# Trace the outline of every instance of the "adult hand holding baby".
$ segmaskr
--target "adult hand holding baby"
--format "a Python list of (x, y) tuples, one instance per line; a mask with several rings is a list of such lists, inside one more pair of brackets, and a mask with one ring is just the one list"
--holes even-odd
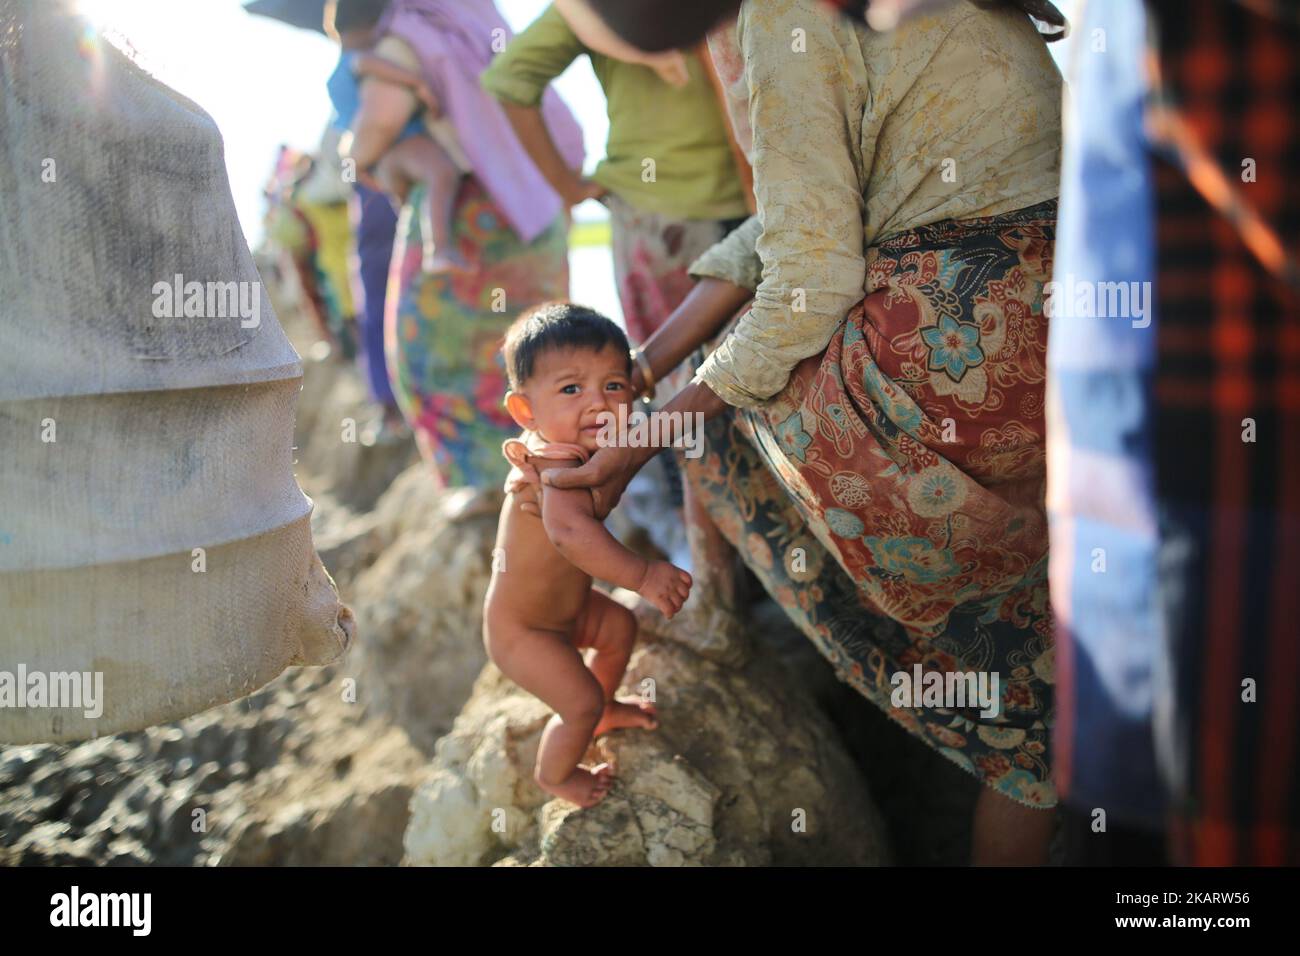
[[(597, 450), (588, 462), (576, 468), (548, 471), (541, 477), (534, 465), (529, 463), (512, 468), (505, 486), (506, 493), (519, 492), (530, 484), (544, 484), (562, 489), (587, 487), (591, 491), (595, 516), (603, 521), (617, 504), (625, 488), (644, 462), (636, 459), (634, 449), (623, 447), (605, 447)], [(540, 515), (540, 509), (534, 501), (528, 500), (521, 503), (521, 509), (530, 514)]]

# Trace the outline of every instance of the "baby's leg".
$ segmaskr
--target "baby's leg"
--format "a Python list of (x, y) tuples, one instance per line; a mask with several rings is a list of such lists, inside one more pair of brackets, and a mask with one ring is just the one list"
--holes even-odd
[(392, 148), (388, 154), (404, 175), (427, 186), (426, 202), (421, 211), (423, 232), (426, 238), (425, 271), (443, 271), (450, 268), (462, 268), (466, 265), (452, 241), (452, 221), (455, 201), (462, 174), (445, 150), (429, 136), (410, 136)]
[(488, 628), (487, 650), (493, 661), (508, 678), (547, 704), (556, 712), (543, 731), (535, 768), (535, 781), (545, 790), (584, 807), (592, 806), (604, 798), (612, 781), (612, 772), (604, 764), (593, 771), (578, 766), (592, 739), (604, 707), (604, 694), (601, 686), (584, 664), (579, 653), (563, 634), (518, 626)]
[(385, 194), (390, 197), (390, 201), (396, 212), (400, 212), (400, 206), (404, 202), (413, 182), (400, 168), (400, 163), (392, 157), (391, 152), (380, 159), (374, 168), (374, 177)]
[(630, 611), (593, 587), (575, 626), (574, 644), (578, 647), (592, 649), (588, 665), (604, 692), (605, 708), (594, 733), (597, 737), (615, 729), (630, 727), (657, 728), (656, 711), (654, 703), (637, 698), (615, 699), (615, 693), (622, 681), (636, 640), (637, 628), (635, 617)]

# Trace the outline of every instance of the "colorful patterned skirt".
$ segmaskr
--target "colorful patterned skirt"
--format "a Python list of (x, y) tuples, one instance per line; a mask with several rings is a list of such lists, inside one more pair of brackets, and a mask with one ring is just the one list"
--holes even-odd
[[(869, 250), (867, 297), (848, 314), (824, 352), (799, 364), (784, 390), (760, 408), (733, 410), (708, 424), (706, 455), (688, 463), (688, 476), (717, 524), (774, 597), (844, 679), (908, 730), (999, 792), (1028, 806), (1054, 806), (1049, 754), (1053, 706), (1053, 632), (1048, 598), (1043, 399), (1047, 330), (1042, 291), (1050, 276), (1056, 212), (1055, 200), (1002, 216), (941, 223), (907, 232)], [(935, 699), (902, 697), (902, 673), (932, 684), (927, 672), (971, 674), (990, 691), (996, 674), (999, 705), (935, 706)]]
[(413, 189), (398, 222), (385, 319), (385, 348), (395, 397), (426, 459), (431, 462), (443, 486), (501, 487), (509, 467), (500, 450), (503, 441), (519, 432), (502, 404), (508, 384), (500, 350), (505, 331), (519, 312), (541, 302), (568, 297), (567, 219), (562, 215), (530, 244), (522, 243), (473, 175), (464, 176), (453, 214), (453, 237), (463, 258), (473, 267), (471, 271), (429, 274), (421, 272), (422, 240), (417, 210), (426, 193), (422, 185)]

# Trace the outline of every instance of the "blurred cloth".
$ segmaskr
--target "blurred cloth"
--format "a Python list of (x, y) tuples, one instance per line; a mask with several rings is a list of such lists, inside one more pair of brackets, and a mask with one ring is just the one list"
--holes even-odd
[(745, 217), (722, 220), (679, 219), (639, 208), (616, 193), (611, 193), (602, 200), (609, 210), (611, 226), (611, 248), (616, 284), (628, 336), (634, 344), (644, 343), (688, 295), (696, 283), (687, 270), (692, 262), (745, 221)]
[(356, 183), (351, 212), (355, 239), (358, 267), (354, 276), (354, 292), (363, 307), (357, 310), (359, 357), (371, 397), (375, 402), (387, 406), (395, 405), (384, 353), (384, 312), (388, 277), (394, 244), (397, 216), (387, 196)]
[[(1294, 252), (1300, 247), (1300, 34), (1296, 3), (1233, 4), (1219, 0), (1161, 0), (1150, 4), (1159, 26), (1158, 58), (1168, 100), (1188, 136), (1177, 134), (1154, 165), (1157, 200), (1157, 361), (1153, 385), (1156, 489), (1161, 509), (1161, 608), (1170, 660), (1168, 713), (1157, 698), (1156, 736), (1175, 796), (1173, 844), (1177, 861), (1201, 865), (1300, 865), (1300, 637), (1300, 288)], [(1255, 702), (1243, 701), (1245, 680), (1257, 683)]]
[[(1295, 149), (1300, 80), (1300, 37), (1293, 4), (1239, 4), (1218, 0), (1149, 3), (1150, 25), (1129, 2), (1091, 0), (1083, 29), (1075, 96), (1084, 125), (1068, 129), (1057, 279), (1155, 280), (1154, 324), (1137, 329), (1125, 318), (1053, 320), (1051, 466), (1053, 584), (1062, 648), (1058, 781), (1068, 803), (1154, 826), (1169, 819), (1174, 861), (1202, 865), (1280, 864), (1300, 862), (1297, 711), (1300, 694), (1300, 590), (1300, 307), (1294, 254), (1300, 234), (1300, 160)], [(1149, 94), (1141, 70), (1144, 43), (1163, 83)], [(1104, 29), (1108, 55), (1092, 55), (1085, 45), (1095, 26)], [(1107, 573), (1093, 574), (1088, 564), (1100, 548), (1107, 554)]]
[[(625, 62), (594, 51), (585, 46), (554, 5), (550, 6), (500, 53), (481, 77), (482, 86), (497, 99), (525, 107), (536, 107), (551, 84), (578, 56), (587, 55), (606, 98), (609, 123), (606, 152), (590, 178), (615, 193), (636, 209), (684, 220), (718, 220), (748, 215), (744, 185), (738, 175), (726, 127), (727, 120), (713, 89), (708, 67), (694, 52), (684, 52), (689, 78), (685, 86), (676, 89), (645, 65)], [(654, 159), (653, 177), (646, 179), (646, 158)]]
[[(1066, 289), (1056, 296), (1050, 324), (1048, 366), (1048, 494), (1052, 596), (1058, 619), (1058, 704), (1056, 781), (1066, 801), (1083, 809), (1104, 808), (1111, 822), (1162, 828), (1165, 809), (1163, 788), (1156, 772), (1152, 721), (1158, 626), (1157, 541), (1154, 494), (1150, 377), (1155, 358), (1154, 328), (1136, 327), (1129, 318), (1076, 314)], [(1054, 278), (1058, 283), (1149, 282), (1154, 274), (1154, 208), (1142, 121), (1145, 86), (1140, 75), (1146, 22), (1142, 6), (1129, 0), (1090, 0), (1080, 32), (1084, 46), (1093, 29), (1105, 29), (1106, 54), (1078, 47), (1071, 68)]]
[(328, 130), (319, 155), (312, 158), (283, 147), (266, 194), (268, 205), (264, 223), (268, 244), (280, 252), (298, 281), (301, 304), (324, 340), (334, 343), (348, 358), (355, 354), (354, 306), (349, 261), (351, 238), (346, 199), (351, 188), (344, 183), (337, 157), (337, 141)]
[[(744, 61), (752, 134), (751, 156), (762, 232), (737, 230), (691, 268), (695, 274), (731, 279), (715, 266), (735, 252), (762, 259), (762, 278), (749, 311), (699, 369), (697, 377), (732, 406), (755, 407), (781, 391), (798, 363), (824, 349), (851, 308), (863, 298), (867, 249), (902, 233), (949, 219), (968, 220), (1013, 212), (1056, 197), (1059, 183), (1061, 75), (1029, 19), (1009, 9), (987, 10), (970, 3), (947, 5), (883, 34), (825, 12), (815, 0), (769, 0), (741, 7), (736, 30)], [(791, 56), (792, 35), (805, 37), (807, 51)], [(805, 292), (792, 310), (794, 289)]]
[[(491, 0), (392, 0), (377, 28), (378, 35), (392, 35), (406, 42), (416, 52), (422, 73), (452, 125), (476, 177), (520, 239), (527, 244), (549, 229), (566, 208), (519, 142), (500, 104), (479, 86), (479, 77), (492, 61), (496, 48), (514, 35)], [(581, 169), (583, 160), (582, 132), (574, 117), (552, 89), (542, 97), (542, 113), (550, 135), (571, 169)]]
[(428, 188), (421, 184), (414, 187), (399, 218), (385, 319), (385, 345), (390, 376), (401, 412), (413, 429), (419, 446), (442, 485), (500, 489), (509, 469), (501, 445), (520, 431), (502, 405), (508, 384), (500, 346), (508, 326), (521, 311), (547, 300), (568, 299), (567, 216), (558, 212), (550, 228), (529, 243), (523, 243), (474, 174), (463, 177), (452, 215), (452, 241), (469, 268), (450, 272), (423, 273), (421, 216), (416, 213)]

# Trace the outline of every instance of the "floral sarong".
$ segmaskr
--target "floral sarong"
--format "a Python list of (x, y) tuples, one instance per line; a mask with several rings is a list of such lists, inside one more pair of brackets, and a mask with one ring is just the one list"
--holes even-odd
[(523, 244), (473, 175), (464, 176), (453, 214), (453, 241), (472, 268), (467, 272), (422, 273), (420, 216), (411, 214), (424, 202), (425, 186), (414, 187), (397, 225), (398, 243), (393, 259), (385, 321), (386, 351), (394, 393), (422, 451), (444, 485), (498, 489), (503, 484), (509, 467), (501, 452), (502, 443), (520, 431), (503, 406), (508, 381), (500, 351), (505, 332), (515, 317), (534, 304), (568, 297), (567, 218), (562, 215), (531, 243)]
[[(1009, 798), (1045, 808), (1056, 803), (1048, 762), (1053, 699), (1053, 641), (1046, 573), (1044, 378), (1047, 331), (1042, 287), (1050, 279), (1056, 208), (1055, 201), (985, 219), (944, 222), (903, 233), (869, 250), (866, 298), (849, 313), (824, 352), (799, 364), (782, 393), (758, 408), (733, 410), (709, 423), (705, 456), (688, 464), (688, 475), (718, 525), (788, 614), (848, 682), (911, 732)], [(917, 664), (925, 672), (984, 674), (998, 679), (999, 713), (990, 718), (969, 698), (964, 707), (894, 706), (890, 698)]]

